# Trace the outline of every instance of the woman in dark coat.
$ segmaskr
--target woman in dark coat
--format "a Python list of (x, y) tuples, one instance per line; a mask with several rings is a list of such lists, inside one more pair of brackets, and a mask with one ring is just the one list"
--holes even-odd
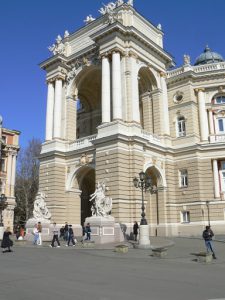
[(138, 230), (139, 228), (138, 224), (135, 220), (133, 227), (133, 230), (134, 240), (137, 241)]
[(11, 234), (10, 229), (8, 226), (3, 235), (2, 243), (1, 244), (1, 248), (5, 249), (8, 248), (8, 250), (4, 250), (2, 251), (3, 253), (8, 252), (12, 252), (11, 248), (13, 245), (12, 239), (11, 241), (9, 237), (12, 233)]

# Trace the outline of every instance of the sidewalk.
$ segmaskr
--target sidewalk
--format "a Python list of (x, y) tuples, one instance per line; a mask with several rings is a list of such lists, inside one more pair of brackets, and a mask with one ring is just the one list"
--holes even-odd
[[(77, 251), (89, 254), (94, 256), (113, 257), (117, 257), (119, 256), (128, 259), (142, 259), (146, 258), (159, 259), (159, 258), (152, 257), (152, 253), (151, 249), (138, 249), (133, 247), (134, 241), (127, 241), (119, 243), (103, 244), (95, 244), (93, 248), (84, 248), (81, 242), (78, 242), (75, 247), (70, 246), (70, 247), (65, 246), (65, 242), (61, 240), (61, 247), (52, 249), (49, 247), (50, 243), (46, 242), (41, 246), (33, 245), (32, 242), (26, 242), (26, 244), (18, 244), (21, 242), (15, 241), (15, 249), (25, 247), (23, 248), (44, 249), (49, 248), (50, 251), (56, 251), (60, 250), (67, 251)], [(205, 245), (203, 239), (199, 237), (178, 237), (172, 238), (154, 237), (150, 237), (151, 248), (164, 247), (168, 248), (167, 256), (161, 260), (168, 260), (175, 261), (181, 263), (193, 262), (194, 258), (193, 253), (205, 252)], [(218, 259), (212, 263), (225, 263), (225, 241), (224, 236), (218, 236), (216, 240), (214, 240), (214, 246), (216, 255)], [(116, 253), (114, 250), (115, 246), (120, 244), (125, 244), (129, 247), (128, 253), (124, 254)]]

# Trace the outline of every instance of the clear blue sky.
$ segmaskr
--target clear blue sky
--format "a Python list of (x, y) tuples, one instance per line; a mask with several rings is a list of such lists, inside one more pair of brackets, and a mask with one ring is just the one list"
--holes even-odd
[[(0, 82), (0, 113), (3, 117), (4, 127), (21, 131), (20, 143), (22, 147), (26, 146), (28, 141), (34, 137), (44, 140), (45, 124), (46, 96), (45, 72), (39, 69), (38, 64), (50, 56), (47, 47), (53, 44), (57, 35), (62, 34), (67, 29), (70, 33), (84, 25), (83, 21), (90, 13), (94, 18), (99, 16), (98, 10), (102, 6), (102, 2), (106, 4), (111, 1), (85, 0), (19, 0), (2, 0), (0, 4), (0, 35), (1, 39), (0, 60), (1, 71)], [(207, 43), (212, 50), (220, 53), (225, 59), (225, 16), (225, 0), (191, 0), (187, 1), (175, 0), (134, 0), (134, 8), (155, 25), (161, 22), (164, 33), (164, 47), (174, 58), (179, 67), (183, 60), (183, 54), (190, 54), (192, 63), (202, 51)]]

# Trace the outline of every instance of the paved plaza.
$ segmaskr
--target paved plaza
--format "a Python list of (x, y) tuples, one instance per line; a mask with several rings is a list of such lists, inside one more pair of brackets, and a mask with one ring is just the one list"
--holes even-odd
[[(189, 300), (225, 299), (224, 275), (225, 271), (225, 242), (214, 242), (218, 259), (209, 264), (194, 262), (195, 257), (191, 253), (204, 250), (204, 245), (202, 239), (180, 238), (174, 238), (174, 246), (169, 248), (167, 257), (161, 259), (151, 256), (151, 250), (144, 250), (129, 248), (128, 253), (124, 254), (114, 252), (113, 245), (107, 245), (93, 249), (83, 249), (79, 246), (73, 247), (50, 248), (46, 245), (38, 248), (31, 245), (15, 246), (13, 253), (0, 254), (1, 267), (0, 272), (0, 300), (35, 300), (40, 299), (53, 300), (68, 300), (72, 299), (81, 300), (112, 300), (116, 299), (129, 300), (137, 299), (142, 300)], [(152, 238), (152, 245), (158, 245), (168, 242), (158, 238)]]

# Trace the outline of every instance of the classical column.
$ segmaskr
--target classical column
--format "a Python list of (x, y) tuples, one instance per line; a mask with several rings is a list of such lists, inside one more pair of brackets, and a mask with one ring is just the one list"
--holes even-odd
[(113, 52), (112, 55), (112, 91), (113, 111), (113, 119), (122, 119), (122, 103), (121, 84), (121, 72), (120, 53), (118, 52)]
[(214, 134), (215, 133), (214, 129), (213, 114), (211, 109), (208, 110), (209, 118), (209, 128), (210, 134)]
[(170, 128), (169, 119), (168, 102), (167, 86), (166, 81), (166, 74), (162, 73), (161, 74), (161, 80), (162, 98), (162, 105), (161, 107), (163, 111), (163, 133), (167, 135), (170, 135)]
[(10, 195), (12, 180), (12, 155), (11, 151), (8, 152), (7, 163), (7, 176), (6, 187), (7, 185), (6, 190), (7, 191), (6, 194), (10, 196), (12, 195)]
[(102, 59), (102, 101), (102, 123), (105, 123), (110, 122), (111, 118), (111, 112), (110, 107), (111, 109), (110, 100), (110, 67), (109, 58), (105, 56), (103, 56)]
[(46, 141), (51, 140), (52, 140), (53, 136), (53, 122), (54, 104), (54, 86), (53, 82), (48, 82), (48, 87), (47, 102), (46, 119)]
[(213, 167), (214, 183), (214, 188), (215, 198), (219, 198), (220, 196), (219, 178), (218, 165), (218, 164), (217, 160), (213, 160)]
[(199, 112), (200, 126), (200, 130), (201, 140), (203, 141), (207, 141), (208, 139), (208, 123), (206, 110), (205, 103), (204, 93), (204, 89), (199, 89), (197, 90), (198, 94), (198, 102)]
[(138, 123), (140, 123), (140, 110), (139, 99), (138, 80), (138, 75), (137, 68), (136, 57), (132, 56), (130, 58), (131, 77), (131, 91), (132, 115), (132, 121), (134, 121)]
[(16, 172), (16, 154), (13, 154), (12, 157), (12, 162), (11, 177), (11, 196), (14, 197), (15, 180)]
[(61, 78), (57, 78), (55, 82), (55, 95), (54, 112), (54, 138), (61, 138), (61, 125), (62, 119), (61, 121), (62, 113), (62, 80)]

